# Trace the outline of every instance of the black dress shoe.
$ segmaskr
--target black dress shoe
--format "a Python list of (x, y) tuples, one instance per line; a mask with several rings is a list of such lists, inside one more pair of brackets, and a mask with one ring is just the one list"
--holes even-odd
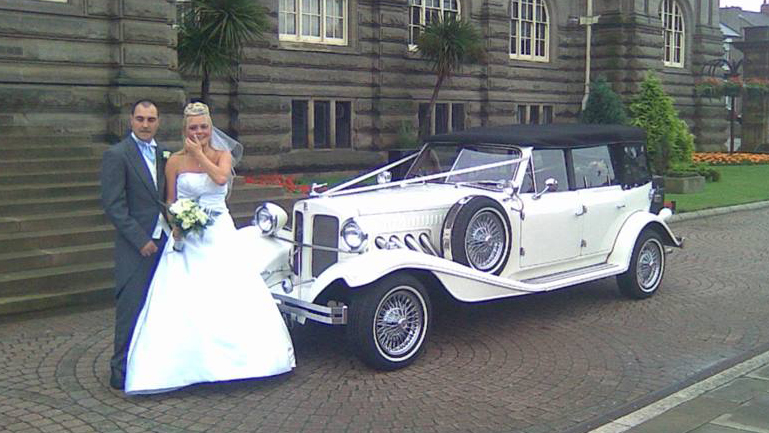
[(113, 373), (110, 378), (110, 387), (117, 390), (123, 390), (124, 388), (124, 384), (125, 380), (123, 376), (121, 375), (117, 375)]

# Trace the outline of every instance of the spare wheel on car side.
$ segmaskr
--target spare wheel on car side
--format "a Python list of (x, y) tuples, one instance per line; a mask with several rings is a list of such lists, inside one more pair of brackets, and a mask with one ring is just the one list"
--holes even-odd
[(510, 222), (504, 209), (497, 201), (485, 196), (471, 196), (463, 199), (454, 204), (447, 215), (443, 225), (442, 244), (444, 258), (455, 261), (481, 271), (499, 275), (505, 267), (510, 255), (512, 239), (512, 232)]

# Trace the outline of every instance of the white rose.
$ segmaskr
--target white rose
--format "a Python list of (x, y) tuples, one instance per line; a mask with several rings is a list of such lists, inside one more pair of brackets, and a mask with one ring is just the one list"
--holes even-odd
[(179, 215), (182, 211), (182, 207), (180, 201), (176, 201), (170, 206), (169, 211), (175, 215)]
[(182, 222), (182, 228), (185, 230), (187, 230), (191, 228), (192, 224), (188, 221), (186, 221), (186, 220)]
[(198, 210), (196, 214), (197, 219), (203, 224), (205, 224), (208, 220), (206, 213), (201, 210)]

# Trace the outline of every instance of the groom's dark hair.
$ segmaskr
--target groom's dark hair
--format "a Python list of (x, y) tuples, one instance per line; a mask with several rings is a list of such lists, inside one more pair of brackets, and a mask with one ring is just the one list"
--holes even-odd
[(140, 105), (146, 108), (150, 107), (151, 106), (155, 106), (157, 109), (157, 103), (156, 105), (154, 101), (144, 98), (146, 99), (141, 99), (135, 102), (132, 107), (131, 114), (131, 115), (135, 114), (135, 111), (136, 107)]

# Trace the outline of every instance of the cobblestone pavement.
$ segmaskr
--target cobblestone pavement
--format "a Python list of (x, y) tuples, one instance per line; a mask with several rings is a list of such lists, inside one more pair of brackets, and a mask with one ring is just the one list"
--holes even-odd
[(545, 432), (584, 431), (675, 389), (706, 371), (715, 371), (750, 353), (769, 348), (769, 270), (769, 209), (764, 209), (674, 223), (674, 231), (687, 237), (687, 248), (670, 255), (663, 288), (651, 300), (633, 301), (620, 297), (613, 278), (562, 291), (470, 306), (458, 306), (444, 312), (436, 324), (432, 341), (423, 355), (412, 367), (396, 372), (376, 372), (365, 367), (345, 349), (342, 329), (321, 326), (301, 327), (293, 331), (298, 366), (294, 372), (276, 378), (194, 386), (164, 395), (128, 397), (108, 387), (108, 362), (111, 346), (113, 309), (78, 310), (7, 318), (0, 320), (0, 430), (12, 432), (184, 432), (189, 431), (418, 432)]

